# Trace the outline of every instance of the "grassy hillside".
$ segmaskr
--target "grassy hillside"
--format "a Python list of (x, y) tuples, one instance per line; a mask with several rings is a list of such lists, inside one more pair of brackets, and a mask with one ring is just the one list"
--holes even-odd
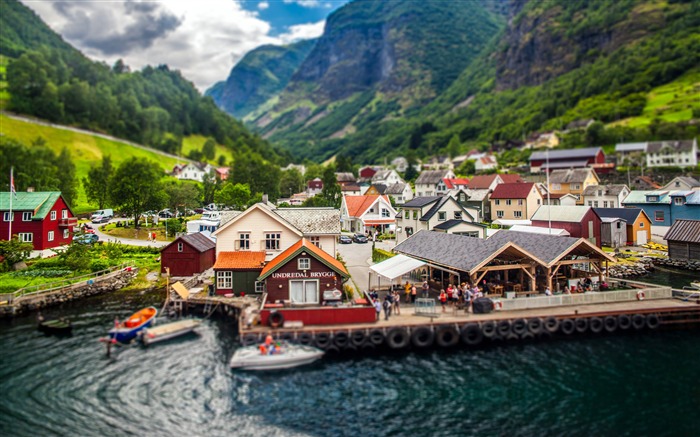
[[(114, 166), (118, 166), (124, 161), (132, 157), (137, 157), (157, 162), (165, 170), (171, 170), (178, 160), (173, 158), (167, 157), (154, 151), (141, 149), (119, 141), (113, 141), (99, 137), (32, 123), (16, 120), (0, 114), (0, 134), (17, 140), (25, 144), (30, 144), (38, 137), (42, 137), (50, 148), (58, 154), (64, 147), (70, 151), (76, 167), (76, 178), (81, 181), (87, 174), (92, 165), (97, 165), (104, 155), (110, 155)], [(79, 213), (95, 209), (97, 205), (90, 205), (87, 201), (82, 185), (79, 188), (77, 199), (72, 206), (75, 212)]]
[[(190, 152), (197, 150), (202, 150), (202, 147), (207, 140), (207, 137), (200, 135), (191, 135), (182, 139), (181, 155), (188, 156)], [(226, 165), (230, 165), (233, 160), (233, 154), (230, 149), (222, 145), (216, 144), (216, 154), (215, 152), (216, 159), (210, 162), (213, 165), (218, 165), (217, 158), (223, 155), (226, 161)]]

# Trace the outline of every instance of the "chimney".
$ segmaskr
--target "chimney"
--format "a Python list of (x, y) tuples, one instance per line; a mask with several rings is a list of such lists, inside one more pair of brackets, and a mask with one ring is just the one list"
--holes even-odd
[(262, 202), (265, 204), (269, 203), (268, 202), (268, 196), (267, 194), (263, 194), (262, 198)]
[(27, 192), (33, 192), (35, 191), (34, 187), (28, 187), (27, 190)]

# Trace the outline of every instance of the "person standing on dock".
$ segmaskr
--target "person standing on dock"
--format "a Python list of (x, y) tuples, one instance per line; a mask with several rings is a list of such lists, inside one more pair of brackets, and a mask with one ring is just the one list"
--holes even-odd
[(379, 321), (382, 308), (381, 304), (378, 299), (374, 299), (374, 305), (376, 313), (376, 320)]
[(388, 321), (391, 313), (392, 307), (392, 299), (391, 294), (387, 293), (387, 295), (386, 295), (383, 303), (383, 307), (385, 315), (385, 320)]
[(409, 303), (411, 298), (411, 293), (412, 287), (408, 280), (406, 283), (404, 287), (405, 295), (405, 303)]
[(423, 283), (422, 288), (423, 295), (422, 297), (424, 298), (428, 298), (429, 296), (429, 290), (430, 288), (427, 280), (426, 279)]
[(414, 284), (411, 288), (411, 303), (414, 304), (417, 297), (417, 288)]
[(394, 289), (393, 294), (393, 313), (396, 315), (400, 315), (400, 295), (398, 291)]
[(441, 304), (443, 313), (446, 312), (447, 295), (446, 294), (444, 289), (441, 289), (440, 292), (439, 296), (439, 300)]

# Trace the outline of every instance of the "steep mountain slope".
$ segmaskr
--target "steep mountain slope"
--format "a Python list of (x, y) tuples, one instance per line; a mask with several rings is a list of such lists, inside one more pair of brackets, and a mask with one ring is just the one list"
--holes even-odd
[(51, 29), (30, 9), (15, 0), (1, 0), (0, 5), (0, 55), (15, 57), (28, 50), (34, 50), (44, 47), (48, 47), (68, 52), (75, 52), (76, 50)]
[(219, 108), (238, 118), (244, 117), (284, 89), (293, 75), (316, 43), (316, 39), (302, 41), (285, 46), (264, 45), (249, 52), (233, 67), (226, 81), (218, 82), (206, 91), (205, 95), (212, 97)]

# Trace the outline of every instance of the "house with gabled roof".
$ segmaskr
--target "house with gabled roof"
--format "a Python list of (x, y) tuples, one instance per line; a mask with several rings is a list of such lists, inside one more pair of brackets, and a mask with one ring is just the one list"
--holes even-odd
[(585, 188), (583, 192), (583, 196), (584, 204), (596, 208), (618, 208), (622, 206), (622, 202), (631, 190), (624, 184), (611, 184), (609, 185), (590, 185)]
[(647, 143), (646, 152), (646, 161), (647, 167), (661, 167), (665, 166), (688, 167), (695, 167), (698, 163), (697, 155), (698, 153), (697, 139), (690, 140), (670, 141), (655, 141)]
[(259, 294), (264, 292), (264, 284), (256, 280), (266, 263), (266, 251), (234, 251), (230, 252), (220, 252), (213, 267), (216, 279), (215, 284), (215, 291), (217, 295), (233, 294), (239, 296), (243, 293), (248, 294), (256, 293)]
[(490, 196), (491, 210), (496, 219), (515, 220), (528, 220), (542, 203), (542, 196), (539, 189), (535, 183), (527, 182), (529, 183), (510, 183), (498, 184)]
[(485, 239), (487, 236), (487, 226), (483, 224), (456, 219), (451, 219), (434, 226), (432, 230), (436, 232), (440, 232)]
[(592, 164), (601, 164), (605, 163), (605, 155), (601, 147), (589, 147), (585, 148), (558, 150), (551, 150), (542, 152), (538, 151), (531, 154), (530, 159), (530, 173), (538, 173), (542, 171), (549, 171), (559, 169), (570, 169), (585, 168)]
[(217, 243), (216, 247), (217, 257), (221, 252), (240, 251), (265, 251), (268, 261), (301, 239), (306, 238), (326, 252), (334, 255), (336, 250), (336, 241), (340, 234), (340, 215), (337, 209), (331, 208), (278, 208), (268, 203), (258, 202), (242, 212), (226, 212), (222, 214), (221, 223), (219, 227), (214, 233)]
[(692, 220), (700, 218), (700, 190), (685, 190), (669, 191), (664, 189), (652, 191), (638, 191), (633, 189), (623, 202), (623, 207), (637, 207), (643, 209), (646, 214), (652, 221), (652, 235), (661, 239), (677, 219), (688, 219)]
[(171, 276), (192, 276), (203, 272), (213, 266), (216, 258), (216, 243), (212, 240), (201, 233), (192, 233), (177, 238), (172, 242), (160, 250), (161, 256), (161, 272), (164, 273), (168, 269)]
[[(17, 236), (21, 242), (32, 243), (34, 250), (43, 250), (70, 244), (72, 240), (74, 229), (77, 224), (77, 219), (60, 192), (17, 192), (13, 194), (1, 191), (0, 196), (0, 240), (8, 240), (11, 225), (12, 237)], [(12, 208), (9, 207), (12, 200)]]
[(184, 165), (179, 165), (175, 166), (173, 174), (180, 180), (192, 180), (200, 182), (204, 180), (205, 175), (211, 174), (215, 171), (214, 167), (207, 163), (201, 162), (191, 162)]
[(662, 186), (655, 181), (649, 176), (643, 175), (645, 176), (639, 176), (635, 178), (632, 182), (632, 188), (636, 190), (659, 190)]
[(549, 177), (549, 184), (548, 188), (551, 193), (569, 193), (576, 196), (578, 205), (584, 205), (583, 193), (586, 188), (591, 185), (598, 185), (600, 180), (593, 169), (587, 168), (582, 168), (578, 169), (558, 170), (553, 170)]
[(373, 183), (363, 194), (366, 195), (386, 195), (393, 199), (396, 204), (402, 204), (407, 201), (412, 199), (414, 196), (410, 184), (403, 182), (398, 182), (390, 185), (378, 184)]
[(485, 154), (475, 160), (475, 170), (477, 173), (492, 170), (497, 168), (498, 164), (497, 160), (495, 156), (491, 154)]
[(668, 244), (668, 254), (670, 259), (678, 259), (690, 261), (700, 261), (700, 218), (696, 220), (679, 219), (675, 221), (664, 237)]
[(400, 208), (396, 216), (397, 243), (404, 240), (420, 230), (430, 230), (441, 224), (451, 220), (458, 220), (471, 223), (476, 222), (478, 215), (478, 211), (469, 209), (457, 202), (455, 198), (451, 196), (427, 196), (423, 197), (417, 197), (403, 204)]
[(673, 179), (667, 184), (660, 189), (665, 190), (680, 190), (684, 191), (693, 190), (700, 190), (700, 181), (696, 180), (697, 179), (690, 177), (680, 176)]
[(648, 243), (651, 239), (651, 232), (652, 224), (651, 220), (645, 212), (640, 208), (625, 208), (620, 207), (616, 208), (593, 208), (601, 219), (612, 218), (619, 218), (624, 220), (626, 229), (626, 238), (625, 243), (628, 245), (639, 246)]
[(336, 172), (335, 174), (337, 182), (342, 186), (351, 185), (357, 185), (357, 180), (353, 174), (354, 173), (348, 172)]
[(590, 206), (564, 206), (542, 205), (534, 214), (531, 219), (532, 225), (545, 228), (549, 227), (567, 230), (571, 237), (584, 238), (599, 247), (601, 246), (601, 219)]
[(428, 170), (421, 172), (415, 182), (415, 193), (416, 197), (433, 196), (443, 194), (447, 192), (446, 186), (443, 180), (448, 179), (455, 178), (455, 175), (453, 171), (448, 169), (449, 170)]
[(340, 211), (340, 220), (342, 228), (351, 232), (366, 233), (373, 231), (381, 233), (394, 229), (395, 221), (396, 211), (387, 195), (364, 195), (362, 196), (343, 196)]
[(399, 182), (405, 182), (399, 175), (396, 170), (389, 169), (387, 170), (380, 170), (376, 171), (371, 180), (371, 184), (382, 184), (388, 186), (392, 185)]

